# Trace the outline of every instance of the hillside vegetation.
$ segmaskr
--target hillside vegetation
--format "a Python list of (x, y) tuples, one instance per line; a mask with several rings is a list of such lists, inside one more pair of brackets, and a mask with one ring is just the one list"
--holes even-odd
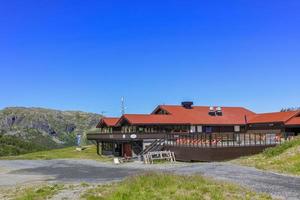
[(106, 161), (111, 161), (111, 158), (110, 158), (103, 156), (99, 156), (96, 152), (96, 146), (94, 145), (89, 145), (84, 148), (84, 150), (80, 151), (76, 151), (76, 147), (75, 146), (49, 150), (45, 151), (41, 151), (24, 154), (16, 156), (10, 156), (0, 157), (0, 159), (7, 160), (41, 160), (62, 159), (88, 159)]
[(67, 146), (71, 146), (75, 144), (75, 139), (77, 134), (81, 134), (84, 135), (89, 129), (94, 128), (102, 115), (77, 111), (61, 111), (48, 109), (38, 108), (11, 107), (0, 110), (0, 156), (16, 155), (35, 151), (66, 147)]
[(284, 143), (282, 145), (271, 148), (266, 149), (263, 153), (256, 155), (248, 157), (241, 158), (234, 161), (236, 163), (243, 164), (241, 165), (251, 166), (255, 167), (259, 169), (269, 170), (277, 172), (290, 174), (295, 175), (300, 175), (300, 137), (295, 139)]
[[(28, 142), (23, 140), (22, 139), (15, 136), (4, 135), (0, 135), (0, 157), (3, 156), (11, 156), (28, 153), (31, 152), (44, 150), (50, 148), (49, 146), (53, 147), (56, 145), (53, 141), (54, 144), (50, 144), (51, 142), (51, 139), (49, 139), (49, 141), (42, 142), (44, 141), (42, 141), (38, 144), (32, 142)], [(43, 147), (42, 143), (47, 143), (48, 146), (44, 146)]]

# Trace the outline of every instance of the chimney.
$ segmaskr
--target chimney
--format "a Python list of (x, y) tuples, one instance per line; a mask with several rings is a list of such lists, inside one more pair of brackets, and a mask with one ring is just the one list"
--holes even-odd
[(193, 102), (191, 101), (184, 101), (186, 102), (182, 102), (181, 105), (186, 109), (192, 109)]

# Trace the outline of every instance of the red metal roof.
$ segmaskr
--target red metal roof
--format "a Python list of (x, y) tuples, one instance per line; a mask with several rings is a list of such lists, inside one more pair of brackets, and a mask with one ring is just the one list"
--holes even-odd
[(108, 117), (105, 117), (101, 118), (99, 123), (97, 124), (97, 128), (101, 126), (102, 125), (111, 126), (115, 126), (118, 121), (120, 118)]
[(184, 121), (179, 118), (175, 117), (172, 115), (163, 115), (159, 114), (155, 115), (149, 114), (124, 114), (119, 121), (119, 123), (123, 120), (125, 119), (126, 120), (131, 124), (191, 124), (188, 122)]
[[(236, 125), (234, 124), (241, 125), (246, 124), (246, 118), (255, 114), (251, 111), (244, 108), (238, 107), (222, 107), (222, 116), (213, 116), (209, 115), (209, 106), (193, 106), (192, 109), (187, 109), (181, 106), (166, 105), (162, 105), (157, 107), (153, 113), (149, 115), (129, 114), (123, 115), (121, 119), (126, 119), (129, 123), (134, 124), (197, 124), (220, 125)], [(170, 113), (166, 115), (160, 114), (154, 114), (158, 109), (162, 109)]]
[[(98, 127), (103, 125), (110, 126), (117, 126), (121, 124), (124, 120), (132, 124), (138, 125), (147, 124), (168, 124), (211, 125), (239, 125), (259, 123), (272, 123), (281, 122), (287, 125), (300, 125), (300, 111), (278, 112), (257, 114), (249, 110), (242, 107), (221, 107), (222, 111), (222, 116), (215, 116), (209, 115), (210, 106), (193, 106), (192, 109), (187, 109), (182, 106), (174, 105), (160, 105), (150, 114), (126, 114), (119, 118), (110, 118), (106, 117), (101, 119), (97, 126)], [(158, 110), (164, 110), (167, 114), (158, 114)]]
[(296, 115), (296, 116), (289, 120), (284, 124), (288, 125), (296, 125), (300, 126), (300, 115)]
[(179, 118), (192, 124), (209, 124), (214, 125), (218, 124), (223, 125), (246, 124), (246, 118), (247, 118), (255, 114), (255, 113), (247, 109), (240, 107), (221, 107), (222, 111), (222, 115), (220, 116), (213, 116), (209, 115), (209, 106), (193, 106), (192, 109), (187, 109), (181, 106), (162, 105), (158, 107), (160, 108)]
[(294, 117), (299, 111), (290, 111), (286, 112), (279, 112), (267, 113), (259, 114), (255, 115), (249, 119), (248, 123), (252, 124), (255, 123), (267, 123), (280, 122), (284, 123), (288, 121), (290, 119)]

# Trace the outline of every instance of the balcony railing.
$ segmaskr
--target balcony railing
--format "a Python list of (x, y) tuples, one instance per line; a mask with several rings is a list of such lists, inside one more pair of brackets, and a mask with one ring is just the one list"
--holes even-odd
[(111, 133), (91, 133), (87, 134), (87, 139), (91, 140), (104, 141), (132, 141), (148, 139), (165, 139), (165, 145), (168, 146), (198, 147), (205, 148), (228, 147), (253, 146), (273, 146), (281, 143), (285, 140), (289, 138), (286, 134), (278, 133), (236, 133), (232, 132), (220, 133), (167, 133), (160, 132), (150, 133), (140, 133), (142, 132), (128, 133), (115, 132)]
[(151, 133), (144, 133), (138, 132), (128, 133), (114, 132), (112, 133), (88, 133), (87, 135), (87, 139), (90, 140), (112, 140), (124, 140), (128, 141), (132, 140), (132, 141), (136, 140), (151, 139), (158, 139), (165, 138), (167, 134), (159, 132)]
[(210, 148), (225, 147), (229, 147), (250, 146), (272, 146), (283, 143), (281, 142), (285, 140), (284, 135), (280, 134), (256, 133), (213, 133), (209, 134), (203, 133), (196, 133), (192, 134), (166, 134), (166, 140), (165, 144), (168, 146), (174, 146), (195, 147)]

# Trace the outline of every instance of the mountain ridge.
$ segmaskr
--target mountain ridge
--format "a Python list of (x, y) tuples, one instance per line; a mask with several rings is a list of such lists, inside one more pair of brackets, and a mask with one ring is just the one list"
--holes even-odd
[[(24, 107), (16, 106), (14, 107), (7, 107), (1, 110), (0, 111), (0, 136), (11, 137), (6, 141), (20, 140), (44, 147), (47, 149), (56, 148), (75, 145), (76, 137), (77, 134), (85, 135), (87, 131), (95, 127), (102, 115), (94, 113), (90, 113), (81, 111), (63, 111), (49, 108), (31, 107)], [(3, 137), (1, 141), (5, 141)], [(15, 143), (19, 145), (19, 141)], [(10, 145), (9, 143), (4, 145)]]

